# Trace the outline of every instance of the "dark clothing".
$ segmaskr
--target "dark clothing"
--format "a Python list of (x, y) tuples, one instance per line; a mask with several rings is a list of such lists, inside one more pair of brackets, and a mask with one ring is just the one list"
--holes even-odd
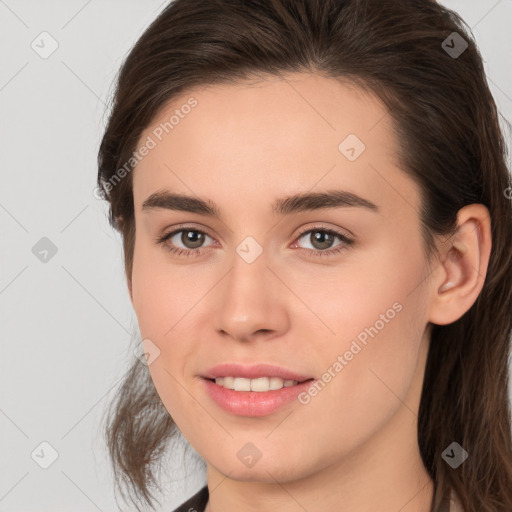
[(207, 485), (202, 488), (194, 495), (172, 512), (204, 512), (207, 503), (209, 498), (209, 494)]
[[(194, 495), (188, 500), (181, 505), (176, 509), (172, 512), (204, 512), (207, 503), (209, 498), (209, 494), (207, 485), (202, 488)], [(457, 512), (463, 508), (450, 508), (449, 500), (444, 499), (440, 507), (439, 512), (450, 512), (453, 510)]]

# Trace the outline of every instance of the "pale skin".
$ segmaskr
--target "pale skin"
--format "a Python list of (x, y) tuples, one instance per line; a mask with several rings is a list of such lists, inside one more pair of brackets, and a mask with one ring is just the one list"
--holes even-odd
[[(148, 337), (160, 350), (160, 356), (148, 367), (162, 402), (186, 438), (207, 463), (208, 512), (332, 511), (341, 512), (429, 512), (434, 486), (421, 461), (417, 438), (417, 416), (432, 323), (443, 325), (456, 321), (473, 305), (482, 288), (491, 250), (490, 217), (484, 205), (472, 204), (459, 210), (457, 234), (449, 239), (438, 237), (439, 254), (433, 267), (427, 267), (419, 224), (420, 189), (398, 166), (390, 116), (378, 99), (355, 87), (313, 74), (291, 74), (253, 84), (219, 85), (191, 90), (172, 100), (143, 133), (141, 141), (192, 96), (199, 103), (137, 166), (133, 173), (136, 237), (130, 294), (143, 340)], [(223, 410), (205, 394), (199, 374), (215, 364), (229, 362), (276, 364), (319, 379), (362, 331), (371, 326), (397, 301), (403, 309), (306, 405), (295, 402), (270, 415), (256, 418), (237, 416)], [(296, 193), (347, 190), (379, 206), (377, 211), (357, 206), (316, 209), (274, 217), (270, 207), (275, 200)], [(143, 210), (141, 205), (151, 194), (165, 189), (216, 203), (222, 218), (162, 208)], [(343, 246), (343, 240), (333, 236), (331, 245), (315, 243), (312, 232), (300, 235), (307, 228), (319, 231), (333, 229), (356, 240), (340, 252), (322, 258), (311, 255)], [(355, 134), (367, 148), (352, 162), (337, 147), (350, 134)], [(203, 252), (197, 257), (172, 254), (156, 238), (179, 228), (182, 223), (186, 228), (165, 243), (193, 252), (199, 246)], [(235, 250), (250, 235), (263, 251), (249, 264)], [(247, 467), (236, 455), (247, 442), (256, 446), (263, 456), (253, 467)], [(186, 245), (188, 231), (205, 231), (204, 244)]]

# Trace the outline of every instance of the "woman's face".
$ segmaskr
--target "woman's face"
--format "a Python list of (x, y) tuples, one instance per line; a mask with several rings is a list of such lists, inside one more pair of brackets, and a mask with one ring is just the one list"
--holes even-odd
[[(133, 174), (136, 233), (131, 294), (145, 347), (151, 355), (149, 369), (160, 398), (181, 431), (207, 464), (235, 479), (273, 482), (300, 479), (340, 462), (380, 438), (398, 444), (414, 430), (428, 344), (429, 303), (432, 291), (422, 245), (419, 217), (420, 194), (417, 185), (399, 168), (395, 156), (399, 141), (394, 138), (389, 114), (377, 99), (338, 81), (313, 75), (296, 74), (248, 85), (221, 85), (195, 89), (173, 100), (143, 133), (139, 142), (142, 157)], [(313, 381), (280, 391), (229, 391), (204, 378), (217, 375), (209, 369), (223, 363), (275, 365)], [(155, 193), (189, 195), (190, 201), (148, 200)], [(217, 215), (197, 207), (197, 201), (205, 201)], [(240, 378), (242, 370), (228, 370), (227, 375)], [(315, 201), (307, 195), (334, 194)], [(268, 369), (253, 377), (272, 376)], [(156, 240), (176, 231), (164, 243)]]

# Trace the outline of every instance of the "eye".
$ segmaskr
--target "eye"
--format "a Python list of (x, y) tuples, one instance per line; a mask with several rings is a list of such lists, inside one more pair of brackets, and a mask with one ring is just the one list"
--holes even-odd
[[(211, 238), (208, 234), (201, 230), (191, 227), (182, 227), (158, 238), (157, 243), (162, 245), (170, 252), (177, 255), (194, 256), (199, 256), (202, 252), (201, 247), (205, 240), (205, 238)], [(180, 242), (186, 247), (182, 248), (176, 245)], [(170, 241), (172, 245), (167, 242)]]
[[(334, 255), (339, 253), (355, 243), (353, 239), (346, 235), (338, 231), (320, 226), (307, 229), (301, 232), (297, 240), (306, 237), (306, 240), (310, 241), (313, 248), (308, 250), (312, 256), (317, 256), (321, 257)], [(336, 245), (331, 249), (333, 242), (336, 238), (340, 240), (340, 244)], [(310, 235), (307, 238), (306, 235)]]
[[(201, 255), (204, 249), (203, 245), (206, 238), (213, 239), (204, 231), (191, 227), (182, 226), (182, 227), (160, 237), (155, 241), (162, 245), (170, 252), (179, 256), (184, 256), (195, 257)], [(342, 233), (332, 229), (319, 226), (303, 230), (296, 240), (300, 240), (308, 235), (313, 248), (307, 250), (311, 256), (318, 257), (331, 256), (339, 253), (355, 243), (353, 239)], [(342, 242), (332, 248), (330, 248), (336, 238)], [(177, 244), (183, 244), (183, 248)], [(296, 241), (293, 246), (297, 245)]]

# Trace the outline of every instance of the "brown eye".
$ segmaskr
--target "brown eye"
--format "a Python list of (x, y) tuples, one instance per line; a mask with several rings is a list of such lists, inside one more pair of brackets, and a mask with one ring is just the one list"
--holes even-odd
[[(311, 244), (311, 248), (306, 248), (311, 254), (313, 256), (328, 256), (336, 254), (346, 249), (350, 246), (354, 244), (354, 240), (343, 234), (334, 230), (320, 227), (304, 230), (297, 239), (305, 238)], [(339, 239), (341, 242), (333, 246), (335, 239)]]
[(310, 241), (315, 249), (321, 250), (328, 249), (331, 247), (336, 236), (326, 231), (320, 230), (313, 230), (309, 232), (309, 236), (308, 240)]
[(199, 255), (202, 251), (205, 238), (212, 238), (203, 231), (193, 228), (180, 228), (182, 229), (175, 230), (157, 239), (157, 243), (163, 245), (169, 251), (181, 255), (187, 255), (194, 256)]
[(182, 234), (180, 240), (187, 248), (194, 249), (200, 247), (204, 241), (206, 235), (202, 232), (195, 230), (187, 230), (189, 229), (180, 231)]

